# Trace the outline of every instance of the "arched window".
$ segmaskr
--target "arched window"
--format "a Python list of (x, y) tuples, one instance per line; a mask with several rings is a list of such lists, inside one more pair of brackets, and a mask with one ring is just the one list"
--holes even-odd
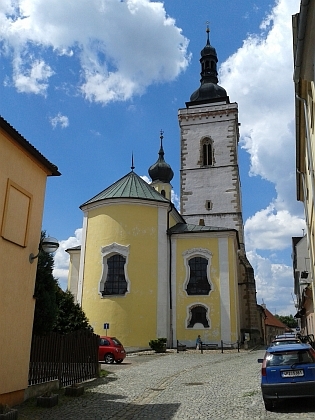
[(123, 296), (130, 291), (130, 283), (127, 276), (127, 268), (129, 251), (129, 247), (127, 247), (115, 243), (101, 248), (103, 270), (99, 286), (99, 292), (103, 297), (110, 296)]
[(213, 289), (213, 287), (210, 276), (210, 270), (211, 266), (212, 254), (209, 249), (199, 248), (191, 248), (183, 252), (184, 264), (186, 268), (186, 276), (185, 280), (183, 284), (183, 289), (189, 296), (204, 295), (209, 295)]
[(196, 305), (190, 308), (189, 309), (189, 317), (187, 325), (187, 328), (194, 328), (195, 326), (199, 328), (202, 326), (205, 328), (209, 328), (210, 327), (209, 322), (209, 320), (207, 316), (208, 308), (202, 305)]
[(212, 166), (213, 164), (213, 149), (212, 140), (207, 138), (202, 141), (201, 154), (202, 154), (201, 158), (202, 166)]
[(104, 287), (103, 295), (121, 295), (127, 293), (127, 283), (125, 277), (124, 269), (126, 258), (119, 254), (116, 254), (107, 259), (107, 263), (108, 269)]
[(190, 271), (190, 275), (186, 290), (188, 295), (208, 295), (211, 289), (211, 287), (208, 281), (207, 271), (208, 263), (208, 259), (201, 257), (192, 257), (188, 262)]

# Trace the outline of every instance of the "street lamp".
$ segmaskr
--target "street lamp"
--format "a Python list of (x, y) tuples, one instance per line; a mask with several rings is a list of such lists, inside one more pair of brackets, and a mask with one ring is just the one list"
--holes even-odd
[(29, 262), (32, 263), (33, 263), (34, 259), (38, 258), (40, 250), (42, 250), (47, 253), (52, 253), (56, 251), (58, 249), (59, 245), (58, 241), (56, 238), (50, 237), (46, 237), (40, 242), (39, 247), (38, 246), (39, 251), (37, 255), (34, 255), (32, 252), (29, 256)]

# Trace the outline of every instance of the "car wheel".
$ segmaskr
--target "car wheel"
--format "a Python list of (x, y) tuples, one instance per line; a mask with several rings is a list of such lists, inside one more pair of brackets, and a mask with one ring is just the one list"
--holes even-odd
[(274, 407), (273, 402), (272, 400), (268, 399), (264, 399), (265, 410), (266, 409), (268, 411), (272, 411)]
[(106, 364), (112, 364), (114, 361), (114, 355), (110, 353), (109, 353), (105, 355), (104, 360)]
[(116, 360), (116, 363), (122, 363), (123, 361), (123, 359), (120, 359)]

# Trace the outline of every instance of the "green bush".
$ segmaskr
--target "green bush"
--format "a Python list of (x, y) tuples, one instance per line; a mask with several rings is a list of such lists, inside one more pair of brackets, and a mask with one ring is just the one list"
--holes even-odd
[(167, 339), (165, 338), (157, 338), (159, 339), (151, 340), (149, 342), (149, 346), (158, 353), (166, 352), (166, 345)]

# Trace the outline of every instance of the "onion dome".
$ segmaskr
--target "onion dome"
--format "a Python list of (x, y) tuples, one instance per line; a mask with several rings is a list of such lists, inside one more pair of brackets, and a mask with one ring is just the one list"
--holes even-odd
[(159, 157), (156, 163), (151, 166), (150, 167), (148, 171), (150, 178), (151, 176), (152, 182), (153, 182), (160, 181), (158, 182), (166, 183), (170, 183), (174, 175), (173, 171), (170, 166), (170, 165), (165, 162), (164, 157), (164, 152), (162, 143), (163, 137), (163, 132), (162, 129), (160, 135), (161, 143), (159, 153)]
[(195, 105), (192, 103), (199, 103), (216, 102), (220, 100), (224, 100), (229, 103), (229, 99), (225, 89), (218, 85), (218, 81), (217, 64), (218, 60), (216, 51), (214, 47), (210, 43), (209, 35), (210, 31), (207, 25), (207, 42), (205, 47), (201, 51), (201, 56), (200, 60), (201, 66), (201, 72), (200, 87), (191, 95), (189, 105)]

